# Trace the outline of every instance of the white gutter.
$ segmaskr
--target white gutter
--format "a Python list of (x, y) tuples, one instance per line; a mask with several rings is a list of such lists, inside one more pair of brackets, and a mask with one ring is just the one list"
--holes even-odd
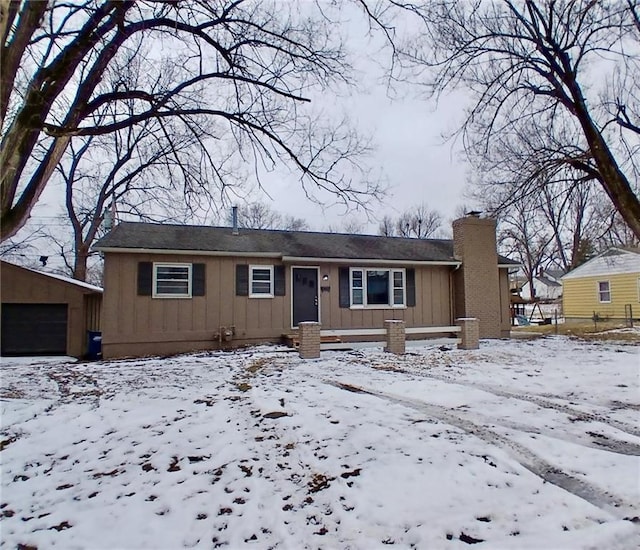
[(286, 263), (304, 262), (313, 263), (332, 263), (357, 265), (429, 265), (458, 266), (462, 263), (458, 261), (432, 261), (410, 260), (370, 259), (346, 258), (303, 257), (295, 256), (282, 256), (282, 261)]
[(184, 255), (207, 256), (223, 256), (246, 257), (277, 258), (281, 258), (281, 253), (273, 252), (237, 252), (215, 251), (189, 250), (177, 250), (159, 249), (137, 248), (107, 247), (95, 247), (93, 249), (101, 252), (118, 253), (148, 254), (161, 255)]
[(369, 259), (347, 258), (331, 258), (315, 257), (293, 256), (284, 256), (280, 253), (276, 252), (246, 252), (224, 251), (180, 250), (137, 248), (109, 247), (96, 247), (93, 249), (100, 252), (115, 253), (182, 255), (209, 256), (226, 257), (252, 257), (280, 259), (285, 263), (327, 263), (369, 265), (430, 265), (453, 266), (459, 267), (462, 262), (456, 261), (432, 261), (410, 260)]

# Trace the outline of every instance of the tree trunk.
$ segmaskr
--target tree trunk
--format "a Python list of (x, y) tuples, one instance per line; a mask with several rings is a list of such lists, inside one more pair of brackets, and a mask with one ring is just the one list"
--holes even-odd
[(74, 263), (73, 278), (82, 281), (86, 281), (87, 273), (87, 263), (89, 255), (89, 250), (87, 246), (83, 245), (76, 249)]
[(629, 181), (618, 165), (609, 147), (593, 121), (588, 110), (581, 90), (575, 80), (566, 83), (571, 91), (575, 107), (575, 115), (581, 125), (591, 153), (597, 167), (600, 176), (599, 181), (615, 207), (636, 237), (640, 240), (640, 200), (633, 190)]

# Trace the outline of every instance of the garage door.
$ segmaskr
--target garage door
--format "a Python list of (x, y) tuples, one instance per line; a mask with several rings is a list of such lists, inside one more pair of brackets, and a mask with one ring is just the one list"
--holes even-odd
[(67, 304), (1, 304), (1, 349), (2, 355), (32, 355), (55, 354), (67, 354)]

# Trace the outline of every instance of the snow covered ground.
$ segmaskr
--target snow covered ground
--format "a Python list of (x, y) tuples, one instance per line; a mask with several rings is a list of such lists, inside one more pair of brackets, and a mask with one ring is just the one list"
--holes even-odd
[(320, 360), (301, 360), (297, 354), (270, 346), (241, 351), (95, 363), (2, 361), (1, 535), (3, 548), (121, 548), (342, 548), (519, 548), (638, 548), (640, 541), (640, 461), (639, 390), (640, 348), (629, 344), (587, 343), (560, 336), (524, 341), (485, 341), (477, 351), (442, 350), (437, 347), (412, 347), (404, 357), (389, 356), (379, 349), (323, 353)]

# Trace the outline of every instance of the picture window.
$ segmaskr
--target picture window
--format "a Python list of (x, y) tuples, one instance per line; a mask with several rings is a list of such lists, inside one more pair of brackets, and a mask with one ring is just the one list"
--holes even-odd
[(350, 273), (351, 307), (370, 307), (374, 308), (387, 307), (404, 307), (406, 303), (406, 277), (404, 269), (361, 268), (351, 268)]

